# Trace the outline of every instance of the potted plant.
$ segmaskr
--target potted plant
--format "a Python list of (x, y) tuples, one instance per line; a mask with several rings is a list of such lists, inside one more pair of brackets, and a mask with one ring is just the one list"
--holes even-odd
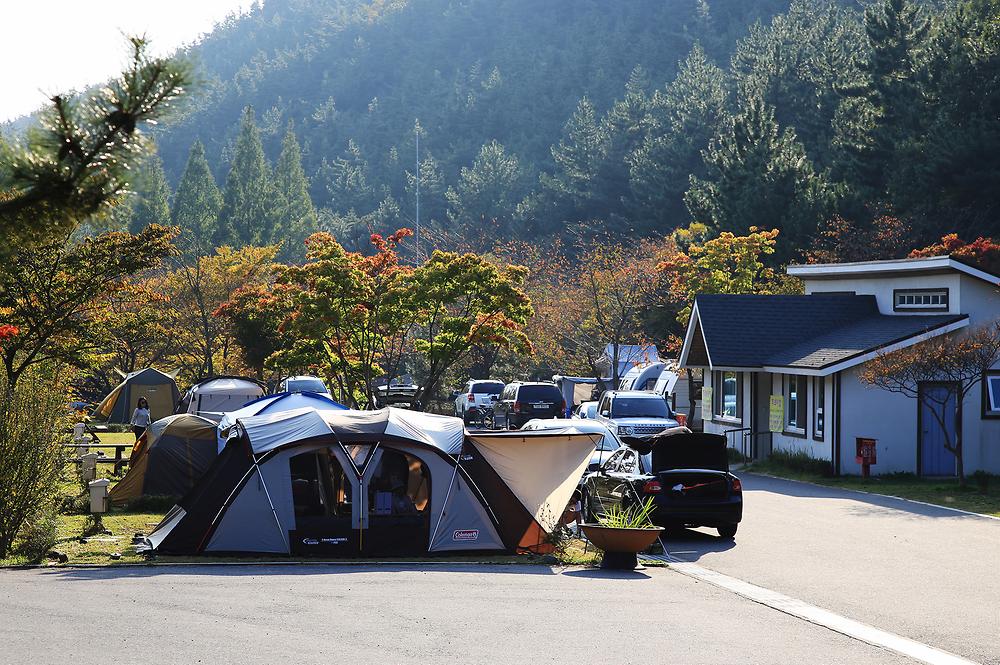
[(637, 553), (646, 549), (658, 538), (663, 529), (654, 525), (649, 518), (654, 508), (653, 497), (648, 497), (644, 502), (634, 504), (625, 509), (617, 505), (609, 508), (596, 524), (586, 524), (580, 525), (589, 541), (604, 552), (601, 569), (633, 570), (638, 568)]

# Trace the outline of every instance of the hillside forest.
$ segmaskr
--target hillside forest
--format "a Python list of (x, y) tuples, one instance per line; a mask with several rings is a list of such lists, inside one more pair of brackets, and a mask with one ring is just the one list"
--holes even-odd
[[(550, 378), (553, 373), (597, 374), (605, 343), (651, 342), (675, 351), (696, 293), (788, 293), (801, 288), (782, 269), (794, 261), (853, 261), (950, 252), (1000, 268), (1000, 137), (1000, 0), (837, 2), (817, 0), (575, 2), (270, 0), (225, 23), (176, 58), (192, 74), (177, 109), (148, 132), (156, 146), (98, 215), (77, 215), (70, 234), (26, 245), (2, 263), (0, 310), (13, 326), (0, 350), (10, 378), (48, 361), (71, 364), (80, 396), (97, 400), (126, 372), (150, 365), (179, 370), (182, 384), (204, 375), (244, 373), (263, 378), (301, 370), (323, 374), (346, 402), (366, 404), (373, 379), (410, 372), (432, 393), (470, 376)], [(74, 303), (53, 308), (62, 329), (24, 303)], [(73, 281), (47, 279), (70, 271)]]

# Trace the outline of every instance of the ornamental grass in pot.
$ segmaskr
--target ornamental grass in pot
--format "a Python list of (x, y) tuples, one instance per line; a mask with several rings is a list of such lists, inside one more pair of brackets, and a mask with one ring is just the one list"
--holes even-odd
[(617, 505), (609, 508), (596, 524), (582, 524), (581, 528), (591, 543), (604, 552), (601, 567), (607, 569), (632, 570), (638, 567), (637, 553), (650, 547), (658, 538), (663, 529), (652, 524), (650, 517), (654, 509), (653, 497), (649, 497), (643, 502), (634, 504), (625, 509)]

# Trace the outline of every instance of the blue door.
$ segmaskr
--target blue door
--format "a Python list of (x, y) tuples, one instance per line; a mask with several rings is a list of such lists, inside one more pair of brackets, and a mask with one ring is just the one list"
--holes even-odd
[[(927, 476), (952, 476), (956, 474), (956, 457), (944, 447), (946, 439), (954, 445), (956, 409), (955, 396), (945, 385), (929, 383), (920, 385), (920, 474)], [(942, 421), (947, 429), (942, 428)]]

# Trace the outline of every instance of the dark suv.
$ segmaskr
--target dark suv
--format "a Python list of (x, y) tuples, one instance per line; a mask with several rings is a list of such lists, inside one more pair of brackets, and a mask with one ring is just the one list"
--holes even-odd
[(566, 404), (561, 392), (555, 384), (550, 382), (513, 382), (505, 386), (495, 409), (497, 423), (505, 422), (507, 429), (518, 429), (531, 419), (540, 418), (555, 418), (564, 417)]

